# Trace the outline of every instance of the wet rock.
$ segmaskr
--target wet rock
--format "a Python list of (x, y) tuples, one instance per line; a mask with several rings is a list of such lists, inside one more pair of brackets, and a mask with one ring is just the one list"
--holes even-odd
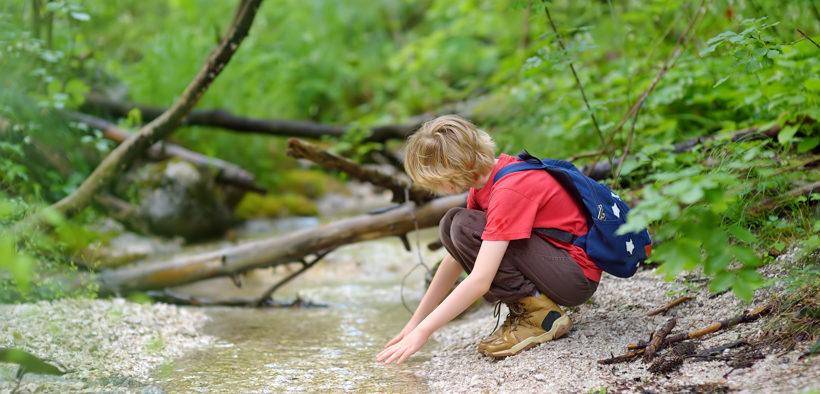
[(222, 235), (229, 227), (233, 210), (237, 199), (232, 191), (221, 187), (215, 183), (215, 175), (186, 161), (177, 159), (171, 159), (160, 162), (142, 164), (131, 169), (114, 187), (114, 195), (137, 207), (130, 220), (131, 227), (164, 236), (181, 236), (190, 240)]

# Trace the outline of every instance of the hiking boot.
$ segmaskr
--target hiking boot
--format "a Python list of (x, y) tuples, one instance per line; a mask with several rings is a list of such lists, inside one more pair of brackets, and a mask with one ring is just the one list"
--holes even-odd
[[(485, 347), (503, 335), (507, 331), (523, 312), (523, 307), (518, 303), (514, 303), (507, 306), (509, 311), (504, 321), (499, 328), (498, 325), (498, 321), (496, 325), (497, 329), (490, 335), (482, 340), (478, 345), (479, 353), (486, 354)], [(501, 307), (501, 301), (498, 301), (495, 306), (493, 314), (493, 317), (500, 319)]]
[(533, 296), (522, 298), (517, 302), (515, 307), (511, 307), (511, 323), (493, 341), (480, 345), (480, 351), (484, 354), (497, 358), (510, 356), (533, 347), (541, 343), (556, 339), (564, 335), (572, 327), (572, 322), (556, 304), (544, 294), (537, 297)]

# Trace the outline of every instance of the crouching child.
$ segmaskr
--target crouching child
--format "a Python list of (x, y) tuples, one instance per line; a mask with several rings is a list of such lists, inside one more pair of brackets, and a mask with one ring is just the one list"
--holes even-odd
[[(440, 236), (447, 252), (420, 304), (407, 324), (378, 354), (376, 361), (399, 364), (422, 347), (433, 332), (457, 316), (481, 296), (491, 302), (504, 302), (510, 311), (503, 324), (493, 333), (479, 342), (477, 351), (491, 357), (507, 357), (562, 336), (570, 330), (572, 322), (560, 307), (579, 305), (591, 297), (597, 288), (602, 272), (581, 247), (533, 230), (538, 228), (551, 229), (577, 237), (588, 233), (587, 215), (566, 189), (547, 171), (523, 171), (510, 173), (496, 180), (495, 175), (506, 166), (522, 162), (519, 158), (503, 154), (496, 157), (491, 136), (459, 116), (446, 115), (425, 123), (407, 142), (404, 167), (414, 182), (439, 194), (461, 193), (469, 190), (466, 208), (452, 208), (440, 221)], [(463, 269), (469, 275), (448, 295)]]

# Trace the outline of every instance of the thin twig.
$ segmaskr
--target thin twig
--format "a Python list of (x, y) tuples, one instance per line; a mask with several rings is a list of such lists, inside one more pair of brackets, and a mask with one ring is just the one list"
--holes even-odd
[(622, 155), (612, 180), (611, 186), (613, 189), (616, 185), (624, 163), (629, 152), (634, 135), (634, 132), (637, 121), (638, 114), (639, 114), (640, 107), (636, 110), (632, 120), (632, 124), (630, 130)]
[[(754, 321), (762, 316), (771, 312), (774, 304), (768, 304), (750, 312), (746, 311), (736, 317), (718, 322), (699, 330), (681, 333), (671, 336), (667, 336), (657, 350), (659, 350), (672, 344), (684, 341), (684, 340), (697, 338), (701, 336), (734, 326), (741, 323), (746, 323)], [(615, 363), (633, 361), (639, 356), (645, 353), (648, 342), (641, 341), (637, 344), (631, 344), (626, 347), (633, 352), (618, 356), (614, 356), (608, 359), (598, 360), (598, 363), (606, 365)]]
[(565, 161), (572, 162), (579, 159), (589, 157), (593, 157), (599, 155), (603, 153), (603, 151), (599, 150), (591, 152), (587, 152), (576, 154), (566, 159), (565, 160)]
[(820, 49), (820, 45), (816, 42), (809, 36), (801, 30), (798, 27), (797, 32), (799, 33), (804, 37), (814, 44), (816, 46)]
[[(581, 93), (584, 102), (592, 120), (596, 131), (601, 141), (602, 146), (602, 150), (605, 154), (609, 152), (608, 145), (600, 128), (597, 120), (586, 96), (585, 91), (572, 62), (568, 62), (577, 86)], [(566, 53), (566, 49), (562, 37), (552, 19), (550, 13), (546, 4), (545, 4), (544, 9), (550, 25), (555, 33), (556, 35), (557, 41), (562, 50)], [(608, 154), (608, 158), (610, 162), (610, 168), (612, 168), (612, 159)]]
[(255, 301), (255, 306), (260, 306), (271, 300), (272, 294), (281, 287), (289, 282), (312, 267), (325, 257), (329, 253), (335, 249), (330, 249), (319, 253), (318, 253), (312, 261), (307, 263), (303, 263), (303, 266), (298, 271), (294, 272), (281, 280), (269, 289)]
[(690, 296), (682, 296), (660, 308), (659, 308), (648, 313), (647, 316), (652, 316), (664, 313), (673, 307), (681, 303), (694, 298)]

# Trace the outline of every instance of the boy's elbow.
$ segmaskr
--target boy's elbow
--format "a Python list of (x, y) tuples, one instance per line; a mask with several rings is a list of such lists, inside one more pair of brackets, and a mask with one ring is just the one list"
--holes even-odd
[(487, 278), (481, 277), (473, 277), (473, 282), (470, 287), (473, 288), (478, 295), (479, 296), (486, 294), (489, 290), (492, 282), (492, 277)]

